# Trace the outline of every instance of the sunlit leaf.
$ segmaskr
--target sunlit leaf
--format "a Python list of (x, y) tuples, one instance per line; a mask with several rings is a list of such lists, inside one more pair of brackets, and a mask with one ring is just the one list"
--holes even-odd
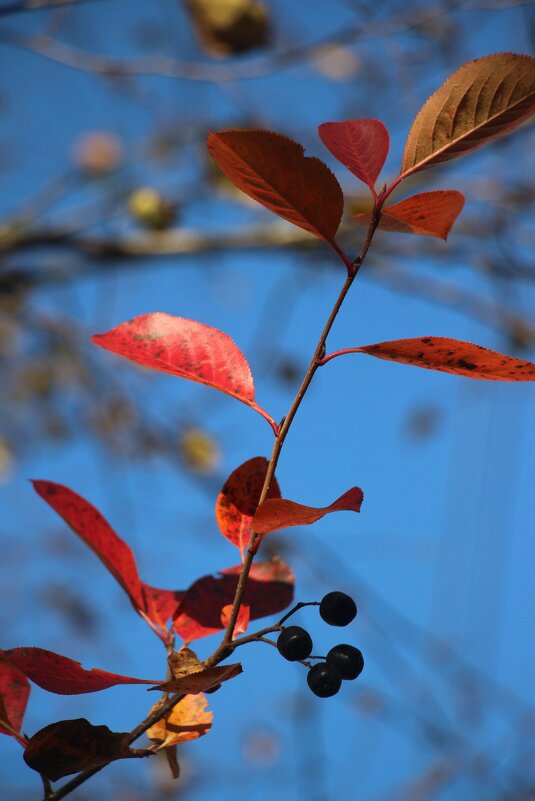
[(253, 378), (247, 360), (228, 335), (217, 329), (199, 322), (163, 313), (153, 313), (139, 316), (119, 325), (105, 333), (94, 335), (91, 340), (99, 346), (138, 364), (212, 387), (237, 399), (256, 410), (275, 428), (274, 420), (255, 403)]
[[(196, 581), (186, 592), (174, 623), (175, 629), (186, 643), (222, 630), (224, 626), (221, 620), (222, 610), (233, 602), (242, 564), (221, 571), (217, 576), (206, 576)], [(244, 604), (250, 607), (250, 619), (253, 620), (280, 612), (290, 604), (293, 598), (295, 578), (290, 568), (282, 560), (275, 558), (268, 561), (253, 564), (243, 600)]]
[(357, 487), (353, 487), (328, 506), (319, 508), (303, 505), (284, 499), (267, 500), (260, 506), (253, 519), (253, 526), (256, 533), (263, 535), (275, 530), (300, 525), (307, 525), (315, 522), (327, 514), (338, 511), (350, 511), (359, 512), (363, 499), (363, 492)]
[[(450, 230), (464, 205), (465, 199), (461, 192), (450, 190), (440, 190), (429, 192), (419, 193), (391, 206), (383, 208), (378, 227), (387, 231), (399, 233), (408, 233), (432, 236), (446, 240)], [(351, 218), (363, 226), (369, 226), (372, 217), (371, 213), (358, 213)]]
[(100, 767), (114, 760), (144, 756), (150, 752), (130, 749), (128, 742), (129, 732), (119, 733), (113, 732), (106, 726), (94, 726), (85, 719), (79, 719), (58, 721), (47, 726), (36, 733), (30, 740), (24, 753), (24, 760), (30, 767), (49, 779), (55, 781), (69, 774)]
[(42, 688), (53, 693), (69, 695), (99, 691), (119, 684), (158, 684), (157, 680), (151, 680), (139, 679), (112, 673), (95, 668), (88, 670), (84, 669), (79, 662), (48, 650), (34, 647), (22, 647), (4, 651), (0, 650), (0, 661), (17, 669), (33, 682)]
[[(233, 639), (246, 631), (250, 620), (250, 607), (242, 604), (240, 607), (233, 632)], [(221, 623), (225, 629), (228, 627), (233, 606), (231, 603), (222, 608), (221, 617)]]
[(229, 130), (210, 134), (208, 140), (208, 150), (225, 175), (243, 192), (291, 223), (332, 244), (341, 220), (343, 209), (343, 195), (337, 180), (326, 165), (320, 159), (304, 156), (304, 148), (296, 142), (278, 133), (258, 130)]
[[(159, 750), (196, 739), (208, 733), (212, 725), (214, 715), (208, 709), (208, 701), (203, 694), (188, 695), (178, 703), (168, 715), (160, 720), (147, 730), (147, 735), (155, 744), (154, 750)], [(158, 703), (150, 711), (151, 713), (157, 709)]]
[(485, 379), (497, 381), (535, 381), (535, 364), (502, 354), (475, 344), (449, 338), (429, 336), (391, 341), (355, 348), (351, 352), (361, 352), (383, 359), (464, 376), (476, 379)]
[(30, 691), (30, 685), (25, 675), (12, 665), (0, 661), (0, 733), (12, 736), (24, 746), (26, 741), (20, 734), (23, 719)]
[(383, 123), (375, 119), (359, 119), (340, 122), (326, 122), (319, 126), (318, 133), (323, 143), (332, 154), (358, 178), (366, 184), (373, 190), (375, 183), (387, 157), (389, 146), (389, 134)]
[(403, 177), (422, 169), (462, 155), (479, 147), (498, 136), (518, 126), (535, 111), (535, 59), (529, 56), (510, 53), (500, 53), (476, 59), (464, 65), (446, 80), (444, 84), (428, 99), (415, 118), (407, 139), (402, 160), (401, 173)]
[(53, 482), (40, 480), (31, 482), (36, 491), (63, 519), (67, 524), (93, 551), (127, 593), (135, 610), (163, 629), (166, 623), (175, 613), (180, 597), (180, 592), (158, 589), (146, 584), (140, 579), (136, 562), (131, 549), (116, 533), (99, 511), (81, 496), (65, 486)]
[[(233, 471), (225, 483), (217, 499), (216, 506), (216, 520), (221, 533), (231, 542), (239, 548), (243, 558), (244, 551), (250, 539), (252, 527), (252, 520), (257, 508), (267, 471), (268, 461), (263, 457), (255, 457), (242, 464)], [(271, 483), (268, 498), (280, 498), (280, 490), (275, 477)]]

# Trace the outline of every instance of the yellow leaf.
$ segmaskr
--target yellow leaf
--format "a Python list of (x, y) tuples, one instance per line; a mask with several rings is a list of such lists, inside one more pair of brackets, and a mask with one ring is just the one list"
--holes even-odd
[[(213, 713), (208, 710), (208, 701), (202, 693), (197, 695), (188, 695), (175, 706), (171, 712), (148, 729), (147, 735), (156, 745), (154, 750), (158, 751), (165, 748), (196, 739), (208, 733), (212, 725), (213, 719)], [(156, 704), (150, 712), (157, 708)]]
[(428, 99), (415, 118), (407, 139), (402, 161), (401, 176), (405, 177), (417, 171), (462, 155), (479, 147), (494, 138), (518, 126), (535, 111), (535, 57), (510, 53), (499, 53), (470, 61), (458, 70)]

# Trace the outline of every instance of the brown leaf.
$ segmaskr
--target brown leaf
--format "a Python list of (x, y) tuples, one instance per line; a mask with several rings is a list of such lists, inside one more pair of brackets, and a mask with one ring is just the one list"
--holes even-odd
[(509, 53), (500, 53), (476, 59), (464, 65), (446, 80), (444, 84), (428, 99), (417, 115), (410, 130), (405, 146), (400, 175), (405, 177), (417, 171), (462, 155), (476, 149), (498, 136), (517, 127), (535, 111), (535, 60), (532, 56)]
[(211, 689), (221, 683), (237, 676), (242, 672), (242, 666), (238, 662), (233, 664), (206, 668), (184, 675), (178, 676), (155, 687), (148, 688), (151, 690), (160, 690), (166, 692), (190, 694), (197, 694)]
[(129, 732), (121, 733), (112, 732), (107, 726), (93, 726), (86, 718), (71, 720), (65, 720), (50, 724), (36, 733), (30, 740), (24, 753), (24, 760), (32, 768), (52, 781), (55, 781), (67, 775), (89, 769), (97, 768), (117, 759), (145, 756), (149, 753), (130, 749), (128, 742)]
[(185, 646), (169, 655), (168, 660), (169, 668), (173, 679), (177, 680), (186, 677), (192, 673), (196, 673), (203, 670), (203, 665), (194, 652)]
[(483, 379), (499, 381), (535, 381), (535, 364), (499, 353), (475, 344), (449, 338), (427, 336), (429, 337), (395, 340), (356, 348), (351, 351), (365, 353), (382, 359), (399, 362), (477, 379)]
[[(391, 232), (416, 234), (432, 236), (446, 240), (449, 233), (465, 202), (465, 198), (460, 192), (453, 190), (441, 190), (429, 192), (419, 193), (391, 206), (385, 207), (382, 212), (379, 223), (378, 228)], [(358, 213), (351, 218), (360, 224), (368, 227), (372, 217), (371, 213)]]
[(335, 177), (326, 165), (319, 159), (304, 156), (304, 148), (298, 143), (278, 133), (259, 130), (230, 130), (210, 133), (208, 140), (208, 150), (224, 174), (243, 192), (289, 222), (332, 244), (341, 220), (343, 209), (343, 198), (342, 191)]
[(262, 535), (272, 531), (293, 526), (312, 524), (329, 513), (337, 511), (350, 511), (359, 512), (363, 499), (363, 494), (359, 487), (354, 487), (346, 492), (329, 506), (320, 508), (302, 505), (289, 500), (283, 499), (266, 500), (258, 509), (253, 520), (254, 531)]
[[(178, 703), (166, 717), (161, 719), (147, 730), (147, 735), (155, 744), (154, 750), (158, 751), (165, 748), (196, 739), (208, 733), (212, 725), (213, 715), (208, 709), (208, 701), (204, 695), (200, 693), (196, 695), (188, 695)], [(160, 701), (150, 709), (150, 714), (157, 709)]]

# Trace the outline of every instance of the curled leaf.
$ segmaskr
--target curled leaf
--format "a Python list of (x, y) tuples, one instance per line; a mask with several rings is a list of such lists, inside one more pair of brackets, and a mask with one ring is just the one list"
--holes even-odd
[(509, 53), (498, 53), (473, 60), (465, 64), (448, 78), (445, 82), (426, 102), (417, 115), (410, 130), (405, 146), (400, 174), (403, 178), (417, 171), (462, 155), (476, 149), (498, 136), (517, 127), (535, 111), (535, 60), (532, 56)]
[(25, 675), (12, 665), (0, 661), (0, 733), (12, 736), (24, 746), (27, 740), (20, 735), (22, 723), (30, 691), (30, 685)]
[(92, 343), (143, 366), (170, 374), (212, 387), (233, 397), (257, 411), (276, 429), (276, 424), (266, 411), (260, 408), (255, 402), (254, 385), (250, 369), (245, 357), (228, 335), (217, 329), (199, 322), (163, 313), (154, 313), (139, 316), (119, 325), (107, 332), (92, 336)]
[[(186, 591), (174, 623), (174, 628), (186, 643), (214, 633), (224, 628), (221, 618), (223, 609), (233, 603), (239, 575), (242, 568), (241, 564), (222, 571), (216, 576), (206, 576), (199, 579)], [(295, 578), (289, 566), (280, 559), (275, 558), (270, 560), (253, 564), (243, 600), (243, 604), (250, 607), (250, 619), (256, 619), (282, 611), (290, 604), (293, 598)]]
[(242, 672), (242, 666), (238, 662), (233, 664), (206, 668), (203, 667), (188, 674), (175, 676), (171, 679), (155, 687), (148, 688), (151, 690), (159, 690), (167, 692), (189, 694), (196, 694), (210, 690), (217, 686), (223, 682), (235, 677)]
[[(432, 236), (446, 240), (449, 233), (455, 221), (462, 210), (465, 200), (463, 194), (454, 190), (439, 190), (416, 194), (394, 205), (383, 208), (378, 227), (383, 230), (399, 233), (408, 233)], [(361, 225), (368, 226), (371, 220), (372, 214), (363, 212), (355, 215), (351, 218)]]
[(33, 769), (53, 782), (67, 775), (90, 769), (98, 768), (118, 759), (146, 756), (151, 752), (129, 748), (129, 732), (119, 733), (113, 732), (106, 726), (94, 726), (85, 718), (70, 720), (65, 720), (50, 724), (36, 733), (29, 741), (24, 754), (24, 761)]
[(476, 379), (484, 379), (498, 381), (535, 381), (535, 364), (505, 355), (472, 343), (449, 338), (429, 336), (391, 341), (351, 349), (351, 352), (360, 352), (383, 359), (464, 376)]
[(231, 130), (210, 133), (208, 140), (208, 150), (224, 174), (243, 192), (286, 220), (333, 245), (343, 212), (343, 198), (342, 191), (335, 177), (326, 165), (319, 159), (304, 156), (304, 148), (296, 142), (278, 133), (259, 130)]
[(361, 488), (353, 487), (328, 506), (319, 508), (302, 505), (286, 499), (280, 499), (266, 500), (258, 509), (253, 520), (253, 526), (256, 533), (263, 535), (275, 530), (300, 525), (307, 525), (315, 522), (327, 514), (338, 511), (350, 511), (359, 512), (363, 499), (363, 494)]
[[(157, 751), (196, 739), (208, 733), (212, 725), (214, 715), (208, 709), (208, 701), (203, 694), (188, 695), (174, 706), (171, 712), (148, 729), (147, 735), (155, 744), (154, 750)], [(158, 708), (159, 704), (152, 706), (151, 713)]]
[[(268, 466), (268, 461), (263, 457), (255, 457), (242, 464), (233, 471), (225, 483), (216, 501), (216, 520), (221, 533), (231, 542), (239, 548), (242, 556), (251, 536), (252, 520), (258, 505)], [(275, 477), (271, 483), (268, 498), (280, 498), (280, 490)]]
[(320, 138), (327, 149), (358, 178), (374, 190), (374, 185), (387, 157), (389, 146), (389, 134), (383, 123), (375, 119), (360, 119), (340, 122), (326, 122), (319, 126), (318, 131)]
[(93, 692), (103, 690), (119, 684), (157, 684), (158, 680), (149, 680), (139, 679), (112, 673), (95, 668), (86, 670), (76, 661), (51, 651), (34, 647), (24, 647), (0, 651), (0, 661), (15, 668), (40, 687), (54, 693), (67, 695)]

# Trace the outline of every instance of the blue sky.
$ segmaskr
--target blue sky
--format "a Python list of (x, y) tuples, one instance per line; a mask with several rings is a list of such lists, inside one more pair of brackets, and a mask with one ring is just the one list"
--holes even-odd
[[(254, 644), (242, 650), (244, 673), (210, 698), (216, 721), (209, 736), (182, 749), (193, 776), (188, 792), (194, 801), (218, 801), (238, 792), (254, 798), (368, 799), (414, 797), (400, 789), (434, 770), (452, 772), (436, 797), (492, 799), (535, 778), (527, 758), (533, 751), (532, 516), (535, 435), (532, 386), (477, 382), (354, 355), (334, 360), (318, 373), (287, 439), (277, 474), (284, 498), (324, 506), (354, 484), (366, 493), (361, 515), (333, 515), (311, 527), (286, 531), (275, 537), (297, 576), (296, 600), (317, 600), (336, 588), (353, 594), (361, 612), (347, 630), (335, 631), (323, 625), (313, 607), (295, 619), (309, 629), (322, 654), (341, 639), (361, 647), (367, 663), (360, 679), (326, 702), (309, 695), (303, 668), (285, 662), (268, 645)], [(63, 482), (95, 504), (135, 550), (143, 579), (157, 585), (184, 588), (197, 577), (237, 563), (240, 555), (217, 531), (213, 511), (217, 490), (159, 458), (133, 461), (111, 456), (81, 429), (73, 442), (29, 447), (2, 488), (2, 583), (10, 600), (3, 646), (34, 645), (58, 651), (91, 666), (142, 677), (163, 675), (164, 651), (108, 575), (32, 492), (27, 477)], [(239, 123), (244, 115), (269, 119), (274, 128), (306, 139), (307, 152), (329, 160), (314, 132), (316, 125), (351, 107), (351, 117), (379, 116), (392, 130), (392, 146), (385, 177), (394, 176), (413, 113), (446, 76), (437, 59), (408, 73), (419, 78), (408, 88), (395, 73), (384, 106), (376, 97), (363, 109), (351, 98), (351, 87), (323, 79), (304, 66), (231, 87), (146, 78), (134, 81), (132, 92), (21, 51), (2, 48), (4, 108), (0, 123), (9, 163), (3, 169), (2, 214), (15, 210), (55, 175), (68, 173), (74, 140), (88, 129), (107, 129), (120, 136), (131, 154), (159, 127)], [(229, 333), (250, 360), (260, 402), (277, 420), (286, 412), (296, 388), (275, 379), (271, 363), (280, 354), (304, 368), (345, 275), (324, 250), (308, 261), (288, 253), (241, 252), (179, 260), (169, 257), (100, 275), (33, 293), (29, 310), (37, 315), (64, 313), (88, 336), (141, 313), (164, 311), (204, 322)], [(141, 376), (102, 350), (92, 355), (141, 401), (149, 418), (172, 424), (178, 415), (201, 425), (220, 442), (222, 478), (251, 456), (270, 454), (273, 434), (263, 420), (241, 404), (166, 375)], [(337, 320), (327, 349), (428, 334), (455, 337), (506, 351), (509, 345), (496, 331), (453, 308), (406, 295), (368, 275), (365, 267)], [(55, 719), (86, 716), (115, 730), (132, 729), (152, 703), (134, 686), (86, 696), (53, 696), (33, 687), (25, 727), (31, 733)], [(128, 39), (156, 12), (138, 0), (79, 8), (65, 28), (65, 37), (81, 47), (125, 56), (133, 49)], [(481, 11), (458, 15), (461, 61), (499, 50), (530, 51), (523, 11), (513, 9), (486, 15)], [(500, 157), (520, 159), (528, 136), (518, 133), (501, 153), (493, 150), (426, 176), (424, 189), (462, 187), (474, 209), (470, 189)], [(267, 219), (267, 212), (217, 196), (189, 206), (182, 225), (212, 231)], [(180, 197), (198, 178), (191, 158), (170, 164), (135, 158), (129, 172), (130, 184), (153, 183)], [(46, 585), (73, 586), (94, 612), (98, 624), (91, 636), (68, 628), (59, 613), (41, 600)], [(94, 781), (95, 791), (111, 793), (119, 783), (124, 798), (149, 798), (154, 765), (116, 764)], [(18, 745), (3, 737), (0, 768), (10, 799), (39, 798), (39, 780), (23, 765)], [(419, 257), (411, 267), (415, 275), (444, 277), (482, 296), (491, 296), (484, 278), (464, 263), (427, 263)], [(310, 16), (291, 8), (302, 37), (339, 29), (353, 14), (339, 3), (334, 14), (317, 4)], [(436, 422), (430, 437), (410, 438), (407, 425), (417, 410), (428, 411)], [(69, 195), (45, 220), (59, 220), (80, 209), (80, 194)], [(31, 14), (8, 21), (17, 31), (36, 31), (45, 18)], [(176, 47), (181, 58), (204, 58), (182, 30)], [(119, 207), (96, 231), (128, 231)], [(171, 4), (161, 2), (157, 12), (170, 26), (181, 21)], [(533, 288), (523, 287), (519, 302), (527, 313), (533, 309)], [(214, 650), (217, 636), (198, 643), (201, 658)], [(289, 25), (282, 2), (273, 4), (280, 28)], [(410, 51), (410, 42), (398, 35), (389, 42)], [(455, 233), (436, 249), (456, 249)], [(340, 168), (335, 171), (346, 188), (353, 179)], [(65, 396), (65, 416), (70, 419), (73, 399)], [(379, 45), (372, 41), (361, 46), (367, 56)], [(363, 232), (356, 230), (354, 248), (357, 252)]]

